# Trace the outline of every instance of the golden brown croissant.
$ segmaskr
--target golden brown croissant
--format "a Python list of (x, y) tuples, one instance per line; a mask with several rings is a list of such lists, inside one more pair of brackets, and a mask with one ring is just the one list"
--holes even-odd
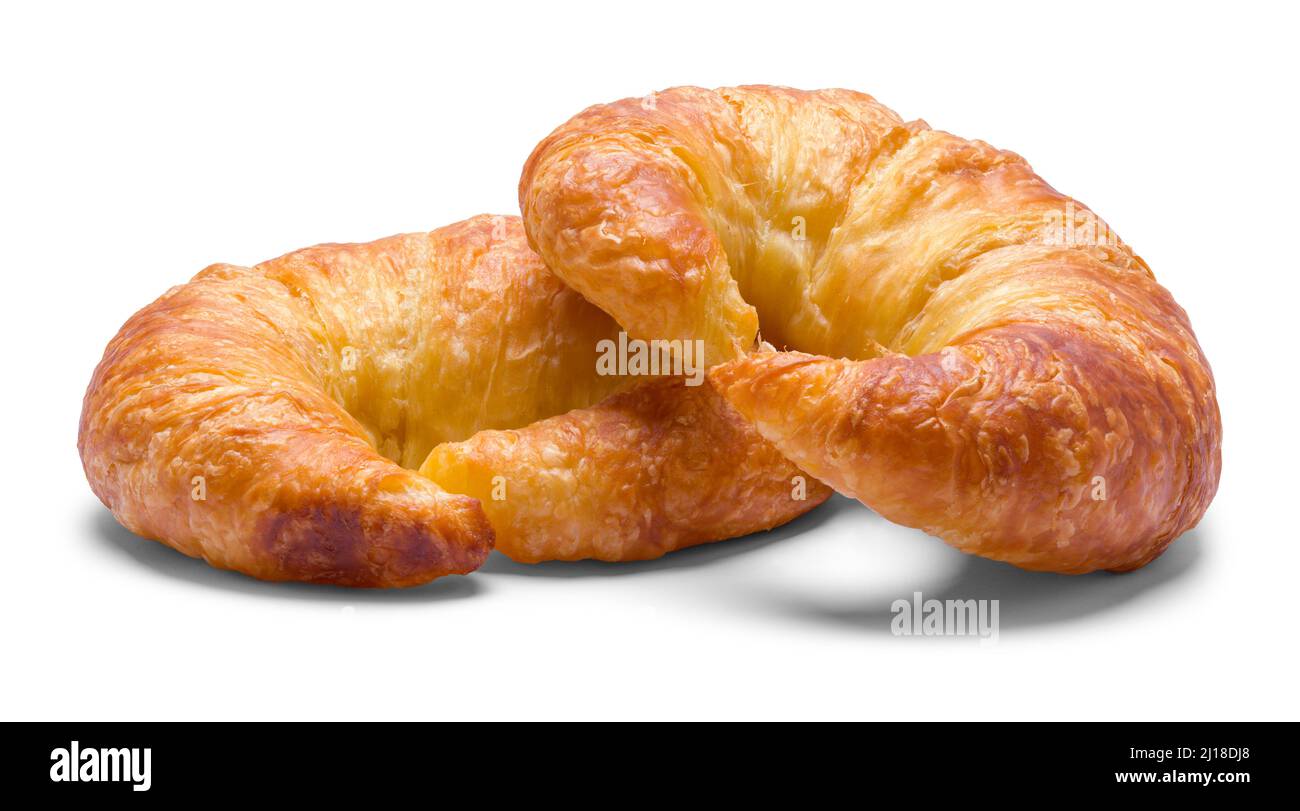
[(792, 519), (802, 501), (807, 509), (824, 501), (832, 492), (826, 485), (804, 476), (771, 445), (758, 439), (753, 428), (710, 386), (689, 387), (680, 378), (664, 378), (615, 395), (596, 405), (538, 422), (520, 430), (479, 432), (464, 442), (439, 445), (429, 456), (420, 471), (451, 491), (478, 497), (498, 535), (497, 547), (517, 562), (592, 558), (611, 561), (655, 558), (671, 550), (767, 529)]
[[(128, 529), (220, 566), (260, 577), (370, 586), (405, 586), (478, 567), (493, 547), (493, 529), (476, 499), (449, 491), (478, 489), (449, 471), (443, 487), (413, 470), (441, 443), (425, 470), (439, 477), (441, 458), (503, 480), (507, 498), (489, 502), (502, 550), (533, 561), (557, 557), (646, 558), (681, 546), (753, 532), (791, 519), (826, 499), (829, 489), (813, 481), (800, 491), (800, 472), (769, 445), (707, 385), (691, 388), (681, 377), (640, 383), (598, 406), (519, 431), (515, 454), (496, 451), (499, 439), (473, 436), (480, 430), (517, 427), (596, 403), (627, 384), (626, 379), (596, 373), (596, 346), (618, 332), (617, 324), (551, 275), (526, 245), (518, 218), (484, 216), (426, 234), (401, 235), (366, 244), (316, 246), (249, 268), (215, 264), (133, 316), (110, 343), (85, 395), (78, 446), (92, 489)], [(728, 469), (701, 459), (701, 451), (717, 444), (732, 457)], [(566, 462), (591, 449), (596, 470)], [(743, 497), (746, 501), (721, 510), (714, 499)], [(677, 479), (674, 473), (699, 469), (709, 474)]]
[[(1141, 567), (1200, 519), (1218, 487), (1221, 429), (1213, 378), (1185, 314), (1136, 255), (1087, 209), (1052, 189), (1017, 155), (905, 121), (867, 95), (847, 91), (747, 87), (716, 90), (682, 88), (589, 109), (560, 127), (536, 148), (522, 174), (519, 197), (530, 241), (553, 271), (640, 339), (702, 339), (713, 381), (735, 407), (800, 467), (898, 523), (921, 528), (967, 551), (1030, 568), (1068, 572)], [(796, 353), (750, 352), (760, 326), (765, 340)]]

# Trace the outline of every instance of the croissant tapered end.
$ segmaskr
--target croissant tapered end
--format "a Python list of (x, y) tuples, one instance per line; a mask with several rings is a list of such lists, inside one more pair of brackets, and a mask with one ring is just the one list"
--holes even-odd
[[(1219, 470), (1216, 421), (1189, 411), (1167, 413), (1155, 407), (1166, 394), (1137, 378), (1116, 378), (1113, 389), (1100, 374), (1084, 380), (1074, 370), (1062, 369), (1057, 384), (1045, 387), (1027, 372), (1041, 347), (1030, 333), (981, 346), (952, 349), (919, 358), (900, 356), (864, 361), (848, 361), (795, 353), (758, 353), (712, 370), (708, 377), (728, 401), (794, 463), (847, 496), (857, 498), (889, 520), (934, 534), (964, 551), (1032, 569), (1074, 574), (1099, 570), (1128, 571), (1150, 562), (1203, 515), (1215, 493)], [(1105, 404), (1125, 400), (1132, 409), (1128, 418)], [(1010, 365), (1010, 354), (1020, 353), (1022, 363)]]
[(830, 497), (830, 488), (803, 473), (769, 444), (708, 385), (690, 386), (677, 377), (644, 382), (589, 408), (577, 410), (510, 431), (482, 431), (465, 441), (435, 447), (420, 471), (447, 489), (477, 496), (498, 532), (498, 550), (517, 561), (597, 559), (607, 561), (648, 560), (685, 547), (770, 529), (809, 511)]
[[(159, 540), (188, 555), (265, 580), (289, 580), (359, 587), (403, 587), (420, 585), (445, 575), (469, 573), (479, 567), (493, 548), (494, 532), (476, 499), (443, 491), (431, 482), (384, 459), (361, 439), (328, 431), (320, 415), (297, 426), (267, 427), (280, 414), (254, 397), (245, 409), (228, 412), (195, 403), (194, 410), (207, 414), (203, 420), (153, 410), (151, 420), (119, 418), (138, 409), (121, 389), (96, 377), (83, 417), (79, 444), (86, 473), (94, 491), (123, 526), (144, 537)], [(137, 463), (123, 452), (133, 446), (150, 449)], [(167, 458), (168, 464), (151, 464), (150, 458)]]
[(842, 494), (858, 498), (852, 470), (832, 464), (813, 448), (809, 429), (810, 421), (824, 415), (823, 398), (842, 372), (841, 363), (825, 357), (796, 352), (759, 351), (740, 359), (714, 367), (708, 374), (708, 381), (738, 413), (753, 424), (763, 438), (772, 443), (801, 467)]
[[(412, 484), (382, 485), (380, 490), (358, 500), (336, 490), (322, 501), (270, 512), (259, 521), (252, 546), (260, 553), (261, 561), (245, 568), (262, 579), (319, 582), (358, 587), (405, 587), (421, 585), (443, 576), (469, 573), (481, 566), (493, 548), (494, 531), (476, 500), (414, 483), (415, 476), (399, 476)], [(386, 490), (395, 486), (402, 489), (396, 492)]]

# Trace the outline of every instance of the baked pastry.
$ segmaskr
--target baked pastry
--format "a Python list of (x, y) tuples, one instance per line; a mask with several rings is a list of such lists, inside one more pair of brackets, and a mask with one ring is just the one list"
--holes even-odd
[[(527, 247), (518, 218), (483, 216), (426, 234), (401, 235), (366, 244), (314, 246), (251, 268), (214, 264), (133, 316), (109, 344), (85, 395), (78, 445), (90, 486), (125, 527), (216, 565), (270, 580), (303, 580), (362, 586), (406, 586), (479, 567), (493, 546), (494, 530), (477, 499), (455, 492), (462, 481), (449, 471), (445, 487), (415, 471), (437, 445), (472, 440), (480, 430), (516, 428), (618, 395), (604, 405), (527, 428), (518, 444), (535, 452), (530, 456), (478, 452), (499, 440), (435, 451), (435, 459), (455, 458), (505, 482), (506, 499), (491, 504), (499, 548), (530, 560), (592, 556), (613, 560), (651, 557), (684, 545), (739, 535), (785, 522), (825, 500), (830, 490), (811, 480), (803, 496), (790, 483), (801, 475), (710, 389), (679, 378), (640, 382), (597, 373), (597, 344), (618, 334), (617, 324), (551, 275)], [(731, 468), (709, 467), (709, 477), (666, 478), (659, 473), (695, 469), (703, 449), (718, 444), (731, 455)], [(600, 472), (563, 481), (555, 461), (596, 446)], [(546, 495), (570, 501), (555, 503), (554, 519), (537, 505)], [(720, 510), (716, 497), (749, 499)], [(545, 495), (529, 490), (533, 481), (545, 482)], [(580, 548), (572, 540), (581, 534), (594, 540)]]
[(593, 559), (615, 561), (656, 558), (668, 551), (775, 527), (830, 497), (831, 489), (797, 470), (709, 385), (687, 386), (681, 377), (649, 381), (589, 408), (575, 410), (516, 430), (482, 430), (465, 441), (436, 446), (420, 470), (446, 489), (478, 498), (497, 532), (497, 548), (518, 562)]
[[(1140, 258), (1087, 208), (1050, 188), (1018, 155), (903, 120), (867, 95), (841, 90), (806, 92), (770, 86), (717, 89), (682, 88), (588, 109), (557, 129), (534, 150), (520, 180), (520, 202), (530, 242), (555, 272), (638, 338), (703, 339), (712, 380), (733, 405), (798, 466), (895, 522), (923, 529), (966, 551), (1029, 568), (1071, 573), (1139, 568), (1200, 519), (1218, 488), (1221, 428), (1213, 377), (1185, 314)], [(753, 351), (760, 326), (763, 339), (788, 352)]]

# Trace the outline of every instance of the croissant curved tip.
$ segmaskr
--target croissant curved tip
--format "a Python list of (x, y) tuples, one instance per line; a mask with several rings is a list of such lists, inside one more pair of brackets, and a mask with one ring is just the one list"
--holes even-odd
[(441, 493), (430, 514), (412, 514), (408, 511), (374, 506), (332, 503), (302, 506), (266, 515), (258, 524), (255, 544), (265, 552), (267, 568), (258, 574), (272, 580), (297, 580), (353, 587), (407, 587), (423, 585), (442, 576), (471, 573), (484, 563), (494, 545), (494, 532), (476, 499)]

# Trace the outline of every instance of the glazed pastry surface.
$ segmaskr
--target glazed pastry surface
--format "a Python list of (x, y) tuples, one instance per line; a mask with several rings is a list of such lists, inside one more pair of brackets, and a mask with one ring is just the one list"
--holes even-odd
[[(480, 430), (514, 428), (596, 403), (627, 385), (627, 378), (596, 374), (596, 345), (618, 333), (618, 324), (550, 274), (525, 243), (519, 218), (483, 216), (426, 234), (406, 234), (363, 244), (314, 246), (250, 268), (214, 264), (133, 316), (110, 343), (86, 393), (78, 442), (92, 489), (126, 528), (222, 567), (273, 580), (291, 579), (368, 586), (406, 586), (477, 568), (493, 547), (494, 530), (478, 501), (413, 471), (436, 445), (470, 439)], [(525, 549), (530, 560), (575, 556), (570, 533), (599, 534), (590, 547), (609, 559), (652, 557), (681, 545), (745, 534), (791, 519), (825, 499), (824, 487), (805, 500), (791, 499), (789, 481), (798, 471), (714, 394), (714, 420), (677, 421), (701, 389), (650, 386), (619, 394), (629, 413), (618, 423), (631, 442), (650, 435), (660, 452), (645, 464), (688, 467), (718, 435), (743, 463), (705, 488), (665, 501), (694, 532), (667, 534), (651, 500), (621, 503), (647, 476), (611, 428), (598, 433), (606, 458), (622, 458), (621, 465), (570, 486), (563, 494), (583, 506), (567, 508), (562, 521), (534, 514), (525, 539), (516, 540), (514, 524), (495, 533), (505, 550)], [(741, 482), (754, 500), (738, 514), (722, 514), (708, 501), (714, 492), (735, 492)], [(648, 512), (644, 526), (610, 525), (608, 514), (633, 506)], [(572, 434), (540, 424), (528, 436), (562, 450)], [(537, 471), (515, 466), (502, 472), (521, 483), (550, 469), (544, 456)]]
[[(898, 523), (918, 527), (970, 552), (1029, 568), (1071, 573), (1141, 567), (1200, 519), (1218, 488), (1221, 428), (1212, 374), (1185, 314), (1138, 256), (1086, 207), (1050, 188), (1018, 155), (906, 121), (864, 93), (744, 86), (717, 90), (681, 88), (588, 109), (557, 129), (531, 154), (520, 181), (520, 201), (530, 242), (557, 274), (640, 339), (703, 339), (712, 381), (733, 405), (798, 466)], [(788, 352), (753, 351), (761, 338)]]

